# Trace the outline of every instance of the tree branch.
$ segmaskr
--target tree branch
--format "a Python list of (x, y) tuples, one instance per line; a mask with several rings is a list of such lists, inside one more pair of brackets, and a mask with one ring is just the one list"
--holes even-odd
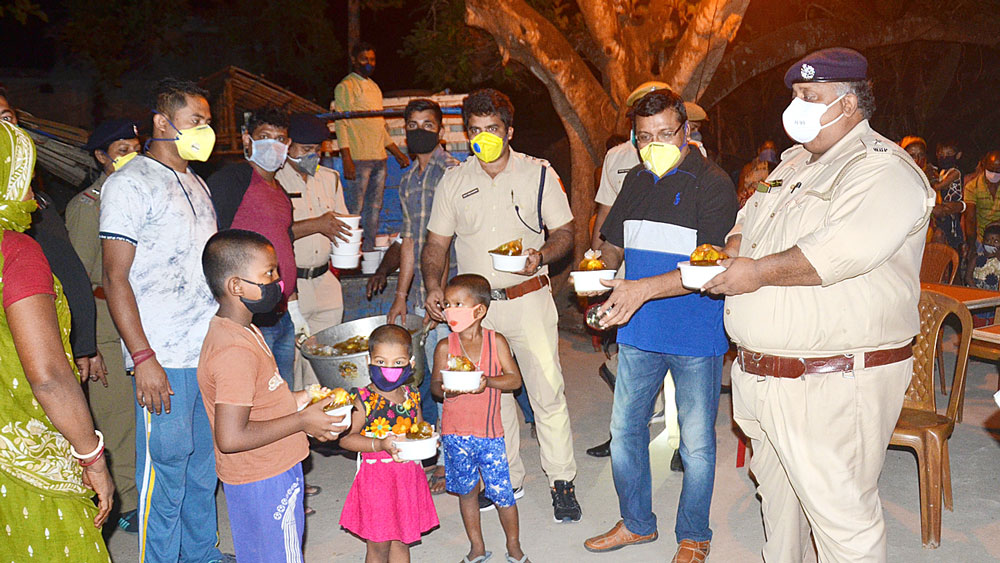
[(706, 107), (714, 105), (745, 82), (777, 66), (797, 59), (817, 49), (839, 45), (848, 45), (855, 49), (862, 50), (873, 47), (906, 43), (914, 40), (945, 41), (992, 46), (996, 46), (1000, 39), (996, 31), (998, 18), (986, 11), (973, 18), (960, 18), (946, 22), (931, 18), (908, 16), (894, 22), (883, 22), (858, 26), (858, 22), (827, 19), (818, 19), (795, 23), (748, 42), (733, 46), (718, 66), (714, 79), (701, 98), (701, 104)]
[(734, 37), (742, 22), (743, 17), (750, 0), (700, 0), (695, 14), (674, 50), (664, 75), (669, 83), (678, 91), (685, 100), (697, 101), (708, 87), (729, 43)]
[(580, 138), (595, 166), (601, 162), (604, 139), (613, 130), (615, 110), (608, 95), (583, 61), (558, 29), (523, 0), (507, 0), (503, 2), (492, 0), (466, 0), (466, 24), (483, 29), (493, 37), (505, 58), (512, 57), (526, 66), (546, 86), (556, 111)]

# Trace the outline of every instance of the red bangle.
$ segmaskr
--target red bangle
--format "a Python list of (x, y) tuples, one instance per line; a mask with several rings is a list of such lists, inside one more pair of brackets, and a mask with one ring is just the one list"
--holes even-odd
[(155, 357), (155, 352), (151, 349), (147, 348), (136, 352), (137, 353), (132, 354), (133, 367), (136, 367), (145, 361), (151, 358)]
[(88, 467), (96, 463), (103, 455), (105, 449), (102, 447), (99, 451), (91, 460), (87, 462), (79, 461), (80, 467)]

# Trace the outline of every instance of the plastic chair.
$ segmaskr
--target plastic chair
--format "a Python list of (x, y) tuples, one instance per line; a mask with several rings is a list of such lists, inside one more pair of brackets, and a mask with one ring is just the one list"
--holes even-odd
[[(913, 376), (905, 397), (903, 407), (890, 441), (891, 445), (906, 447), (915, 450), (918, 464), (922, 545), (928, 548), (936, 548), (940, 542), (942, 497), (944, 507), (953, 510), (948, 441), (954, 430), (965, 388), (968, 359), (973, 327), (971, 315), (966, 307), (957, 300), (936, 292), (923, 291), (919, 302), (920, 332), (915, 338)], [(936, 348), (944, 319), (953, 314), (960, 320), (961, 334), (949, 403), (945, 415), (938, 414), (935, 401), (934, 368)]]
[[(953, 284), (959, 265), (959, 257), (957, 252), (947, 244), (930, 242), (926, 244), (921, 263), (920, 282)], [(943, 361), (943, 342), (939, 339), (937, 343), (936, 353), (938, 358), (938, 369), (941, 376), (941, 392), (947, 395)]]
[(926, 244), (922, 259), (919, 278), (921, 282), (952, 284), (956, 276), (959, 263), (959, 257), (957, 252), (947, 244), (930, 242)]

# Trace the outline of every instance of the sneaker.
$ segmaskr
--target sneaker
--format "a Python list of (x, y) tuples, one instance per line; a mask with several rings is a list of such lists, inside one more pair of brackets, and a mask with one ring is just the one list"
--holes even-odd
[(118, 523), (118, 528), (127, 533), (134, 534), (138, 534), (138, 519), (137, 510), (134, 509), (124, 513), (120, 516)]
[(214, 560), (209, 563), (238, 563), (235, 555), (228, 553), (222, 553), (220, 559)]
[(564, 522), (578, 522), (582, 517), (582, 510), (575, 496), (575, 489), (572, 481), (556, 480), (551, 490), (552, 502), (554, 509), (554, 519), (557, 523)]
[[(478, 500), (480, 511), (483, 512), (489, 511), (495, 509), (493, 501), (488, 498), (483, 491), (480, 491), (478, 495)], [(513, 489), (513, 495), (515, 500), (522, 498), (524, 494), (523, 486)]]

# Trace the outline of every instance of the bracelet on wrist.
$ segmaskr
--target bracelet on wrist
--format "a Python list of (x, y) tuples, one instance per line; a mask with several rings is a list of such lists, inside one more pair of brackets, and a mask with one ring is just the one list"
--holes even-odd
[(81, 460), (78, 460), (79, 465), (84, 468), (89, 467), (93, 465), (102, 458), (105, 451), (105, 447), (104, 449), (103, 445), (97, 455), (93, 457), (90, 461), (85, 462)]
[(155, 357), (155, 352), (151, 349), (148, 348), (138, 351), (131, 355), (133, 363), (133, 367), (138, 367), (142, 363), (154, 357)]
[(71, 444), (70, 446), (70, 452), (73, 457), (79, 460), (85, 460), (101, 453), (104, 447), (104, 436), (99, 430), (95, 430), (95, 433), (99, 439), (97, 447), (92, 451), (90, 453), (81, 455), (77, 451)]

